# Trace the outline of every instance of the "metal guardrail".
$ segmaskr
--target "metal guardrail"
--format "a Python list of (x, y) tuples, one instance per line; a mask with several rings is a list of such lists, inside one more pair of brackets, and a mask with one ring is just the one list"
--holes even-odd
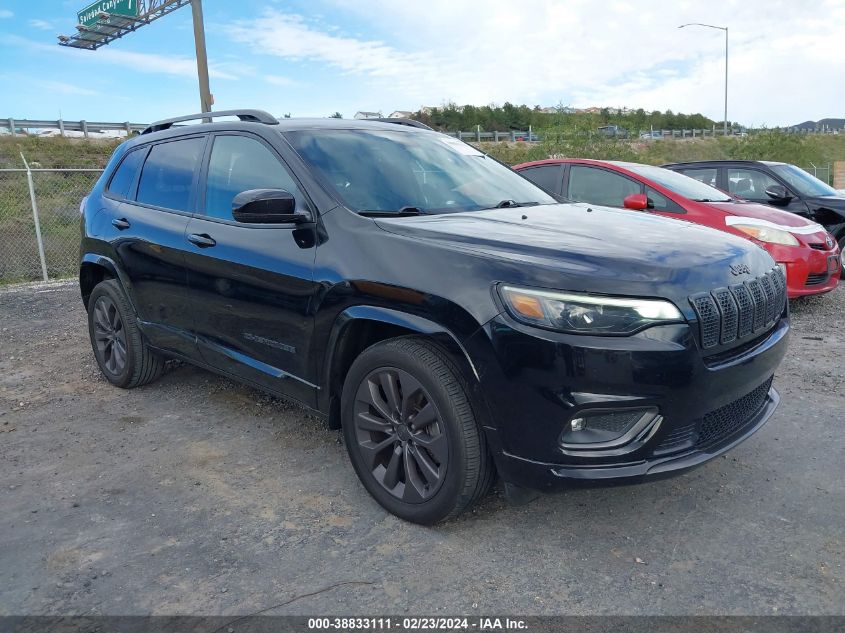
[[(10, 134), (26, 133), (27, 130), (51, 129), (58, 130), (61, 136), (65, 136), (67, 132), (82, 132), (86, 139), (92, 133), (110, 131), (119, 131), (128, 134), (135, 132), (141, 133), (149, 124), (125, 122), (108, 122), (52, 120), (36, 120), (7, 118), (1, 120), (4, 124), (0, 125), (0, 129)], [(539, 141), (541, 137), (529, 127), (529, 130), (485, 131), (478, 129), (471, 131), (445, 132), (449, 135), (464, 140), (480, 142), (485, 141)], [(653, 138), (690, 138), (724, 136), (723, 129), (714, 127), (699, 129), (677, 129), (641, 130), (635, 135), (629, 131), (629, 139), (635, 139), (649, 134)], [(792, 128), (778, 128), (781, 132), (807, 135), (816, 134), (845, 134), (845, 129), (828, 128), (816, 130), (800, 130)], [(728, 136), (739, 136), (754, 132), (741, 127), (728, 130)], [(598, 135), (602, 133), (593, 129), (592, 133)]]
[(85, 138), (89, 138), (91, 133), (107, 131), (121, 131), (130, 134), (134, 132), (141, 132), (148, 125), (128, 122), (90, 122), (85, 120), (75, 121), (69, 121), (61, 119), (55, 120), (37, 120), (8, 118), (3, 120), (6, 124), (4, 128), (10, 134), (26, 133), (27, 130), (41, 130), (48, 129), (59, 130), (60, 136), (65, 136), (68, 131), (82, 132)]

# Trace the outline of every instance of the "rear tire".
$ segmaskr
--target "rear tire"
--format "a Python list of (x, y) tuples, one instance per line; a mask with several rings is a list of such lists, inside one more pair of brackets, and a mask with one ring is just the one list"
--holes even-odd
[(459, 370), (444, 351), (422, 338), (404, 337), (382, 342), (369, 347), (354, 361), (345, 380), (341, 401), (344, 438), (351, 462), (364, 487), (388, 511), (405, 520), (422, 524), (431, 524), (456, 517), (489, 492), (495, 476), (495, 469), (482, 432), (476, 420), (468, 395), (469, 389)]
[(137, 325), (134, 313), (122, 289), (116, 280), (110, 279), (99, 283), (91, 293), (88, 303), (88, 316), (89, 334), (96, 361), (101, 371), (108, 381), (115, 386), (128, 389), (140, 386), (156, 380), (162, 373), (164, 366), (164, 360), (152, 351), (146, 343)]

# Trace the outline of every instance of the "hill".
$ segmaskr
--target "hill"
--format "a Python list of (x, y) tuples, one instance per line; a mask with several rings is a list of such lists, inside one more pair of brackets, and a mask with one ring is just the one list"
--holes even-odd
[(818, 121), (807, 121), (789, 127), (792, 129), (814, 131), (820, 128), (824, 127), (832, 129), (841, 129), (845, 128), (845, 118), (826, 118)]

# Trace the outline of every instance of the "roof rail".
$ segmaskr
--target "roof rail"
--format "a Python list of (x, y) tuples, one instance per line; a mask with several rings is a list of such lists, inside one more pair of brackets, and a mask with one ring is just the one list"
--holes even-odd
[(200, 119), (209, 119), (226, 116), (236, 116), (242, 121), (262, 123), (272, 125), (278, 125), (278, 120), (270, 114), (265, 111), (253, 109), (246, 109), (242, 110), (231, 110), (211, 112), (176, 117), (155, 122), (151, 124), (140, 133), (145, 134), (169, 129), (175, 123)]
[(433, 128), (413, 119), (405, 118), (391, 118), (384, 117), (380, 118), (360, 119), (363, 121), (373, 121), (391, 123), (433, 131)]

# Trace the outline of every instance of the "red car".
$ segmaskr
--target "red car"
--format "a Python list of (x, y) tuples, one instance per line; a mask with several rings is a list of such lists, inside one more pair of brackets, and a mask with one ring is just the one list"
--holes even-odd
[(605, 206), (652, 212), (667, 217), (686, 220), (747, 238), (764, 248), (785, 271), (789, 298), (827, 292), (837, 287), (840, 274), (840, 249), (836, 242), (822, 226), (796, 215), (767, 206), (735, 199), (722, 191), (689, 177), (663, 168), (633, 163), (580, 159), (552, 159), (515, 165), (515, 169), (544, 189), (574, 201)]

